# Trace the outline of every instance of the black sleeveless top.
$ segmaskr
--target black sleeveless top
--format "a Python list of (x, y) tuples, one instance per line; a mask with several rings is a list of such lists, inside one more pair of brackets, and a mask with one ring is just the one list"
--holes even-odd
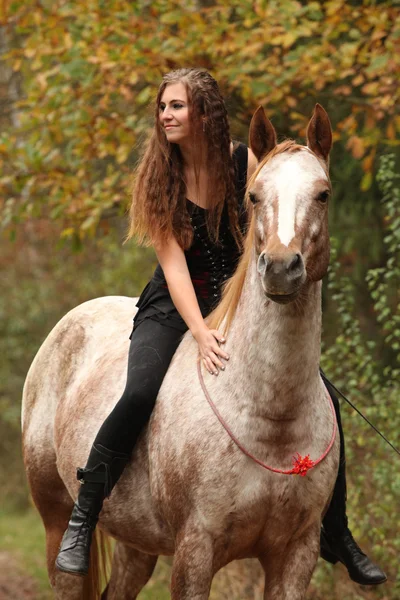
[[(222, 285), (234, 272), (240, 257), (240, 252), (230, 230), (228, 212), (226, 204), (223, 209), (220, 226), (218, 243), (214, 243), (209, 237), (206, 224), (206, 210), (187, 199), (188, 210), (194, 233), (193, 243), (190, 248), (185, 251), (185, 255), (190, 275), (202, 315), (206, 317), (218, 303), (221, 297)], [(134, 318), (135, 327), (146, 318), (158, 321), (167, 326), (174, 327), (183, 333), (188, 329), (186, 324), (173, 304), (162, 268), (158, 264), (150, 281), (144, 289), (136, 305), (139, 309)], [(244, 204), (244, 199), (247, 176), (248, 153), (247, 146), (241, 143), (237, 143), (234, 148), (233, 155), (235, 170), (235, 185), (238, 204), (239, 224), (241, 229), (244, 234), (247, 227), (247, 216)]]

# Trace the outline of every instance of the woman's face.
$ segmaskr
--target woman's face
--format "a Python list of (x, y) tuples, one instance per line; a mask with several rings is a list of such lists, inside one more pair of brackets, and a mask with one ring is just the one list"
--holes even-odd
[(189, 117), (189, 110), (187, 92), (185, 86), (180, 82), (167, 85), (162, 95), (159, 107), (159, 117), (161, 126), (162, 126), (168, 141), (171, 143), (181, 144), (185, 142), (190, 138), (191, 132)]

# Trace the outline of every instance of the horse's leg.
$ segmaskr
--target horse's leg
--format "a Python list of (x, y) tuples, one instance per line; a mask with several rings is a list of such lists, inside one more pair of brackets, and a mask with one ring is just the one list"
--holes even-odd
[(176, 544), (176, 549), (173, 562), (171, 584), (171, 600), (208, 600), (212, 581), (214, 573), (213, 568), (213, 547), (211, 539), (207, 533), (192, 526), (187, 528), (177, 537)]
[(265, 572), (265, 579), (264, 600), (304, 600), (319, 554), (319, 543), (320, 527), (319, 524), (311, 527), (305, 532), (303, 536), (289, 543), (283, 554), (272, 556), (265, 558), (260, 557), (259, 559)]
[(147, 555), (117, 541), (114, 552), (112, 567), (111, 577), (108, 585), (102, 596), (102, 600), (135, 600), (142, 589), (149, 580), (153, 572), (157, 562), (158, 556)]
[(35, 456), (26, 458), (27, 473), (33, 499), (42, 519), (45, 528), (46, 542), (46, 557), (48, 576), (57, 600), (79, 600), (84, 597), (87, 584), (82, 578), (72, 577), (55, 569), (55, 561), (63, 534), (67, 526), (73, 505), (72, 501), (60, 477), (56, 468), (55, 460), (49, 460), (53, 456), (49, 453), (46, 460), (38, 461)]

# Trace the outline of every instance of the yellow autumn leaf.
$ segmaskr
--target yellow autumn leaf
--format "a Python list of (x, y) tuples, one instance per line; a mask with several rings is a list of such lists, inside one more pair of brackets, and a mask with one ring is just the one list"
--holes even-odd
[(364, 76), (362, 74), (358, 74), (357, 76), (353, 78), (352, 82), (353, 86), (358, 86), (362, 84), (365, 80)]
[(124, 163), (127, 159), (130, 151), (130, 147), (127, 145), (122, 145), (118, 147), (116, 155), (116, 159), (118, 164), (120, 164)]
[(361, 182), (361, 186), (362, 191), (366, 191), (371, 187), (372, 183), (372, 172), (370, 171), (366, 173), (365, 174), (362, 178)]
[(26, 48), (23, 52), (25, 57), (29, 59), (35, 56), (38, 49), (34, 48)]
[(393, 120), (390, 120), (388, 124), (386, 130), (386, 135), (388, 139), (392, 140), (396, 139), (396, 133), (395, 126)]
[(64, 33), (64, 44), (65, 48), (70, 49), (73, 47), (73, 43), (71, 35), (68, 31), (65, 35)]
[(40, 86), (42, 91), (47, 87), (47, 79), (45, 75), (46, 74), (40, 73), (36, 76), (36, 79), (38, 82)]
[(363, 170), (366, 172), (368, 172), (372, 170), (375, 156), (375, 151), (373, 151), (365, 157), (362, 162)]
[(73, 236), (75, 231), (72, 227), (69, 227), (62, 230), (60, 236), (62, 238), (67, 238)]
[(355, 136), (350, 137), (350, 138), (347, 143), (346, 146), (352, 153), (354, 157), (354, 158), (359, 159), (363, 156), (365, 151), (364, 142), (360, 137), (355, 135)]

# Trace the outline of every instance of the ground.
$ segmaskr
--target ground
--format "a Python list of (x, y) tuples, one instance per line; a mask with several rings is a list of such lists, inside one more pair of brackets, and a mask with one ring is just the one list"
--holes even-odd
[(39, 588), (33, 577), (24, 572), (18, 565), (16, 559), (9, 553), (2, 551), (0, 553), (0, 596), (1, 600), (39, 600)]
[[(0, 600), (53, 600), (53, 594), (49, 585), (45, 563), (45, 550), (43, 526), (36, 512), (33, 508), (23, 512), (0, 512)], [(345, 568), (341, 565), (331, 566), (320, 559), (307, 595), (307, 600), (392, 600), (400, 597), (391, 593), (389, 585), (368, 588), (357, 585), (349, 580)], [(234, 562), (218, 573), (213, 582), (210, 600), (261, 600), (263, 585), (263, 573), (257, 561), (247, 560)], [(139, 596), (140, 600), (170, 600), (169, 585), (171, 570), (171, 559), (160, 558), (153, 576), (151, 580)]]

